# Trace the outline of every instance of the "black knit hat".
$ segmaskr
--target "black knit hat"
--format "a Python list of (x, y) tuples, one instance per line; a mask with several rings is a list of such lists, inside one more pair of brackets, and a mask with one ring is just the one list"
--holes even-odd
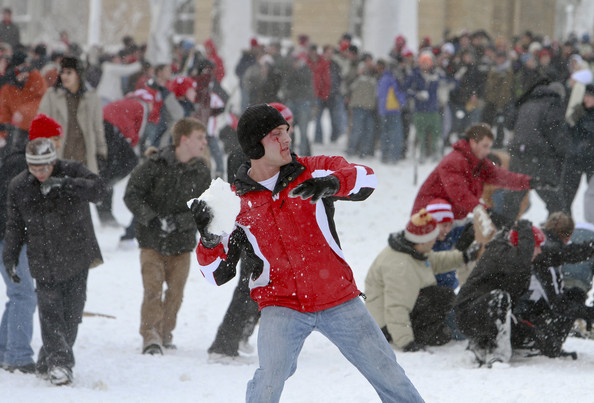
[(69, 56), (64, 56), (61, 61), (61, 68), (69, 68), (73, 69), (81, 76), (83, 72), (83, 66), (81, 60), (77, 58)]
[(594, 84), (587, 84), (585, 88), (585, 94), (592, 96), (594, 96)]
[(248, 107), (244, 112), (238, 122), (237, 132), (240, 145), (244, 153), (251, 159), (261, 159), (264, 155), (265, 151), (261, 141), (267, 134), (280, 125), (285, 125), (290, 126), (277, 109), (267, 104), (259, 104)]

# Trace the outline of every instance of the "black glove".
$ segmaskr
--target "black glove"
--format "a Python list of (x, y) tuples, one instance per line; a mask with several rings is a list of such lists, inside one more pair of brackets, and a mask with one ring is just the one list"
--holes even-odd
[(477, 241), (473, 241), (471, 245), (463, 252), (463, 255), (464, 263), (467, 263), (471, 261), (475, 261), (478, 257), (479, 252), (481, 249), (482, 245), (483, 244)]
[(45, 196), (49, 194), (53, 189), (58, 189), (62, 187), (64, 183), (65, 178), (57, 177), (51, 177), (41, 183), (40, 189), (42, 194)]
[(532, 222), (529, 220), (525, 219), (524, 219), (517, 220), (512, 229), (517, 231), (519, 232), (524, 229), (532, 229)]
[(295, 187), (289, 194), (290, 197), (300, 197), (304, 200), (311, 198), (310, 203), (315, 204), (321, 198), (329, 197), (334, 195), (340, 190), (340, 181), (335, 175), (329, 175), (321, 178), (312, 178), (305, 181)]
[(550, 190), (554, 191), (558, 190), (558, 184), (554, 181), (547, 178), (533, 177), (532, 177), (529, 182), (530, 186), (533, 189), (544, 190)]
[(190, 209), (201, 237), (202, 244), (207, 248), (213, 248), (219, 243), (221, 239), (220, 235), (210, 233), (207, 229), (213, 218), (212, 211), (205, 201), (197, 199), (191, 204)]
[(402, 348), (403, 352), (417, 352), (425, 349), (424, 345), (419, 344), (414, 341), (412, 341)]
[(12, 282), (16, 284), (20, 283), (21, 280), (19, 276), (17, 275), (16, 270), (16, 264), (12, 263), (8, 263), (10, 264), (5, 264), (5, 266), (6, 272)]

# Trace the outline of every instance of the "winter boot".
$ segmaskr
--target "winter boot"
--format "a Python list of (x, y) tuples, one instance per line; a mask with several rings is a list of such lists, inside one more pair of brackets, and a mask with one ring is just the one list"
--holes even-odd
[(492, 297), (490, 301), (488, 310), (490, 318), (493, 320), (497, 329), (497, 335), (495, 341), (495, 346), (487, 354), (486, 363), (489, 368), (493, 363), (497, 362), (508, 363), (512, 355), (511, 338), (511, 303), (509, 293), (499, 290), (491, 291)]
[(61, 366), (55, 366), (50, 369), (48, 374), (50, 382), (54, 385), (58, 386), (62, 386), (66, 385), (71, 384), (73, 380), (73, 376), (72, 372), (69, 368)]

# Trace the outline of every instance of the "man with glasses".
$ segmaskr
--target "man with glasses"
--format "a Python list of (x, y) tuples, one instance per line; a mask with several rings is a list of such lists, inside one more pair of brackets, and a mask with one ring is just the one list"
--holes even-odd
[(3, 253), (3, 260), (7, 276), (13, 283), (19, 283), (21, 279), (16, 270), (21, 250), (26, 243), (31, 276), (35, 279), (42, 339), (43, 344), (39, 352), (36, 368), (37, 372), (46, 377), (53, 385), (63, 385), (72, 383), (72, 368), (74, 364), (73, 346), (76, 339), (78, 326), (81, 321), (85, 302), (88, 270), (102, 263), (102, 256), (96, 239), (90, 214), (89, 203), (98, 201), (106, 191), (106, 186), (102, 179), (78, 162), (58, 159), (53, 142), (46, 138), (37, 138), (27, 144), (25, 154), (28, 169), (20, 173), (10, 182), (8, 190), (6, 230)]

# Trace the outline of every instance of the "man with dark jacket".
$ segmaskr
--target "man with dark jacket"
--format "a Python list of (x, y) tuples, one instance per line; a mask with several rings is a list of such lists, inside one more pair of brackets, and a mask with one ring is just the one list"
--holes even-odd
[[(514, 137), (509, 146), (510, 152), (509, 170), (539, 178), (547, 178), (553, 184), (558, 183), (564, 164), (567, 140), (564, 115), (565, 109), (561, 93), (563, 89), (560, 83), (547, 84), (535, 86), (524, 98), (518, 108), (518, 114), (514, 129)], [(527, 190), (517, 191), (504, 191), (502, 214), (513, 220), (518, 216), (522, 199), (526, 196)], [(558, 188), (536, 189), (537, 193), (546, 204), (549, 215), (557, 211), (565, 210), (563, 197)]]
[(542, 252), (533, 259), (530, 286), (513, 311), (518, 323), (512, 333), (512, 347), (517, 348), (527, 348), (552, 358), (567, 355), (577, 357), (576, 353), (567, 353), (562, 350), (562, 346), (577, 318), (590, 322), (594, 317), (594, 308), (585, 306), (586, 292), (578, 287), (565, 287), (563, 269), (563, 264), (582, 262), (594, 256), (594, 241), (575, 243), (569, 243), (575, 227), (572, 217), (559, 211), (550, 215), (543, 228), (547, 239), (542, 248)]
[[(144, 296), (141, 311), (140, 333), (143, 338), (142, 354), (162, 354), (162, 348), (176, 348), (172, 343), (172, 332), (176, 324), (176, 317), (182, 302), (183, 292), (189, 271), (190, 261), (190, 252), (196, 247), (196, 225), (186, 202), (201, 195), (209, 186), (211, 178), (209, 170), (203, 158), (206, 145), (206, 128), (202, 122), (192, 118), (185, 118), (175, 123), (172, 130), (173, 144), (157, 151), (153, 148), (147, 150), (148, 158), (132, 172), (125, 192), (124, 201), (136, 220), (136, 235), (140, 249), (140, 259), (144, 290)], [(163, 283), (168, 285), (163, 297)]]
[(510, 335), (511, 331), (511, 310), (528, 288), (530, 280), (530, 263), (533, 256), (539, 249), (544, 237), (541, 231), (526, 220), (521, 220), (514, 226), (515, 246), (510, 243), (507, 231), (502, 230), (496, 234), (492, 241), (487, 244), (484, 252), (466, 282), (461, 288), (454, 303), (455, 320), (459, 329), (469, 340), (468, 349), (474, 353), (479, 364), (490, 366), (495, 362), (507, 362), (511, 357)]
[(573, 121), (578, 122), (569, 130), (569, 146), (567, 156), (561, 179), (564, 200), (566, 204), (565, 211), (571, 212), (571, 207), (580, 184), (582, 176), (582, 174), (586, 174), (588, 183), (594, 174), (594, 84), (589, 84), (586, 87), (582, 103), (576, 110), (572, 117)]
[(35, 279), (43, 344), (38, 356), (37, 372), (46, 375), (53, 385), (71, 384), (74, 362), (73, 347), (85, 305), (88, 269), (102, 263), (102, 258), (95, 235), (88, 202), (97, 202), (105, 191), (106, 186), (100, 177), (88, 170), (82, 163), (57, 159), (53, 143), (48, 138), (40, 138), (29, 142), (26, 148), (26, 158), (28, 169), (22, 172), (11, 181), (8, 191), (6, 232), (3, 254), (3, 261), (9, 278), (16, 283), (21, 282), (16, 270), (20, 251), (26, 242), (31, 275)]

